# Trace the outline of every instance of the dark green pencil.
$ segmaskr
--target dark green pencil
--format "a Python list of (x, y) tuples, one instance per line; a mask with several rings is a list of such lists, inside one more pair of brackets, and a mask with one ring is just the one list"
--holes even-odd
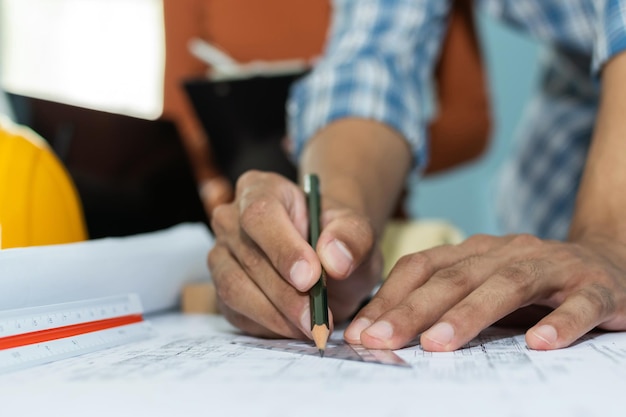
[[(311, 315), (311, 329), (314, 342), (319, 351), (321, 356), (323, 357), (329, 335), (329, 327), (328, 304), (326, 282), (326, 274), (323, 268), (320, 277), (316, 284), (309, 290)], [(321, 210), (319, 186), (319, 178), (314, 174), (310, 174), (305, 177), (304, 189), (307, 197), (309, 224), (309, 242), (315, 250), (321, 231), (321, 227), (320, 216)]]

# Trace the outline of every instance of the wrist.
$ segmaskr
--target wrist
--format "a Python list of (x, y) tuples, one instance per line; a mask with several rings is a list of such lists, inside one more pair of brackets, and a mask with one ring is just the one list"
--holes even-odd
[(323, 195), (363, 214), (369, 219), (378, 233), (395, 208), (397, 200), (403, 188), (405, 179), (411, 163), (411, 153), (406, 141), (394, 130), (378, 122), (362, 119), (342, 119), (332, 123), (320, 131), (305, 147), (301, 161), (301, 169), (303, 173), (315, 173), (319, 175), (321, 184), (321, 191)]
[(626, 224), (616, 224), (594, 223), (581, 225), (574, 224), (570, 230), (568, 237), (568, 241), (576, 242), (593, 241), (612, 241), (626, 243)]

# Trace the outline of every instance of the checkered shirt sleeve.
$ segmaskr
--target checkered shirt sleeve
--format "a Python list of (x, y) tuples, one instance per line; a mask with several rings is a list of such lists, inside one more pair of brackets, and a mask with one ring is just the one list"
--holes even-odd
[(424, 93), (432, 73), (445, 28), (449, 5), (447, 0), (335, 0), (330, 40), (324, 55), (311, 74), (295, 86), (288, 104), (289, 134), (293, 142), (296, 155), (300, 153), (307, 140), (323, 127), (333, 121), (345, 117), (357, 117), (377, 120), (397, 130), (410, 143), (417, 166), (424, 166), (427, 156), (425, 130)]

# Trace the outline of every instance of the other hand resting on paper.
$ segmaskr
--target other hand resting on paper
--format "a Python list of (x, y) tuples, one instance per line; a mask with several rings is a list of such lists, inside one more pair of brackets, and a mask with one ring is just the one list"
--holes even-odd
[(421, 344), (426, 349), (436, 351), (454, 350), (471, 340), (479, 331), (524, 306), (541, 305), (555, 309), (528, 330), (526, 336), (528, 347), (536, 349), (555, 349), (567, 346), (596, 326), (609, 330), (626, 330), (626, 221), (624, 217), (626, 172), (626, 124), (623, 117), (626, 87), (623, 74), (626, 69), (626, 54), (622, 53), (610, 61), (603, 70), (602, 99), (567, 242), (542, 240), (530, 235), (516, 235), (503, 237), (475, 236), (457, 246), (445, 246), (408, 256), (398, 263), (377, 295), (358, 315), (345, 333), (346, 339), (374, 348), (399, 348), (421, 333)]
[(523, 306), (537, 304), (552, 307), (553, 311), (531, 327), (526, 334), (528, 347), (544, 350), (566, 347), (597, 325), (604, 329), (617, 330), (626, 328), (626, 246), (601, 235), (589, 236), (570, 242), (544, 241), (530, 235), (514, 235), (503, 237), (477, 235), (456, 246), (443, 246), (406, 256), (397, 263), (379, 292), (367, 306), (361, 310), (345, 334), (347, 341), (361, 343), (371, 348), (401, 348), (422, 332), (420, 342), (424, 349), (434, 351), (448, 351), (458, 349), (477, 335), (480, 331)]

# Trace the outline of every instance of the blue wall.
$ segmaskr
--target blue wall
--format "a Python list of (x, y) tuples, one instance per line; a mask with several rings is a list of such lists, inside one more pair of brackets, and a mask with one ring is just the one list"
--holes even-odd
[(478, 233), (499, 234), (494, 209), (494, 187), (499, 168), (510, 151), (516, 128), (526, 102), (535, 87), (536, 75), (536, 61), (540, 48), (538, 44), (529, 38), (490, 18), (480, 15), (479, 20), (483, 49), (489, 73), (494, 127), (490, 148), (479, 161), (455, 170), (421, 180), (419, 184), (413, 185), (407, 208), (410, 214), (416, 218), (445, 219), (456, 225), (467, 235)]

